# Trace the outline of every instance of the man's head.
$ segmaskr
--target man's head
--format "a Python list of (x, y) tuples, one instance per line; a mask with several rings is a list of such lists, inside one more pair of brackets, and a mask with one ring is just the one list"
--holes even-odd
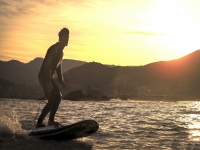
[(69, 30), (67, 28), (63, 28), (63, 30), (62, 28), (58, 34), (59, 38), (59, 42), (65, 46), (69, 45), (68, 44), (69, 36)]

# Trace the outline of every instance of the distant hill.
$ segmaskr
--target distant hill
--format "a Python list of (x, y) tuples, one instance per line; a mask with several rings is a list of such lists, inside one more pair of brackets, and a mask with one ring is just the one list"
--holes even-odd
[(185, 56), (179, 59), (169, 61), (152, 63), (145, 66), (144, 67), (146, 71), (149, 75), (151, 80), (155, 83), (158, 84), (165, 85), (166, 88), (172, 89), (176, 92), (177, 89), (182, 89), (182, 92), (186, 92), (185, 95), (188, 91), (189, 92), (188, 94), (195, 94), (199, 93), (200, 95), (199, 89), (200, 91), (200, 50), (198, 50)]
[[(1, 72), (0, 74), (0, 78), (5, 78), (14, 83), (20, 84), (31, 85), (39, 85), (38, 80), (37, 78), (39, 70), (43, 61), (43, 58), (36, 58), (27, 63), (23, 63), (16, 60), (12, 60), (7, 62), (3, 61), (0, 61), (0, 68)], [(62, 63), (63, 73), (73, 68), (81, 65), (87, 62), (67, 59), (64, 59)]]
[(17, 85), (8, 80), (4, 78), (0, 78), (0, 88), (3, 89), (7, 88), (16, 87)]
[[(142, 66), (128, 67), (112, 66), (112, 67), (95, 62), (88, 63), (79, 61), (69, 60), (63, 60), (63, 69), (65, 73), (63, 75), (67, 83), (67, 90), (62, 90), (63, 96), (72, 91), (81, 89), (83, 92), (87, 93), (88, 89), (97, 91), (108, 96), (115, 97), (131, 97), (135, 98), (156, 97), (186, 97), (200, 98), (200, 49), (194, 52), (176, 60), (156, 62)], [(7, 89), (10, 87), (16, 87), (17, 82), (17, 87), (21, 87), (22, 93), (25, 89), (27, 94), (30, 89), (31, 93), (26, 96), (35, 95), (32, 93), (37, 93), (38, 97), (42, 95), (42, 91), (40, 86), (38, 84), (37, 75), (43, 59), (41, 58), (37, 58), (26, 64), (14, 60), (7, 62), (0, 61), (0, 69), (1, 71), (0, 78), (7, 78), (0, 80), (0, 85), (3, 89)], [(24, 84), (28, 85), (27, 82), (31, 85), (37, 85), (37, 86), (28, 87), (24, 86), (18, 84)], [(20, 88), (15, 88), (14, 92)], [(12, 93), (13, 93), (13, 90), (8, 90)], [(8, 95), (10, 94), (4, 93)]]
[(29, 99), (37, 99), (45, 96), (44, 95), (42, 88), (38, 85), (34, 86), (28, 86), (21, 84), (16, 84), (4, 78), (0, 78), (0, 98), (18, 98), (22, 99), (20, 98)]
[(200, 96), (200, 50), (198, 50), (188, 55), (176, 60), (157, 62), (149, 64), (144, 66), (132, 67), (110, 67), (103, 65), (99, 63), (87, 63), (81, 66), (72, 69), (65, 73), (64, 77), (68, 82), (71, 86), (75, 86), (78, 88), (83, 88), (87, 86), (87, 85), (91, 85), (94, 89), (98, 89), (100, 92), (112, 95), (174, 95), (185, 95), (189, 96), (191, 95), (196, 96)]
[(133, 77), (134, 73), (136, 78), (137, 74), (140, 79), (142, 73), (141, 71), (142, 67), (123, 67), (117, 66), (113, 67), (109, 67), (99, 63), (94, 62), (88, 63), (87, 63), (81, 66), (72, 69), (67, 72), (64, 73), (64, 77), (68, 84), (68, 86), (71, 86), (73, 90), (77, 90), (73, 87), (85, 89), (88, 85), (92, 87), (92, 89), (93, 89), (110, 96), (121, 95), (129, 93), (133, 94), (137, 94), (137, 92), (136, 87), (140, 85), (138, 83), (137, 85), (134, 81)]

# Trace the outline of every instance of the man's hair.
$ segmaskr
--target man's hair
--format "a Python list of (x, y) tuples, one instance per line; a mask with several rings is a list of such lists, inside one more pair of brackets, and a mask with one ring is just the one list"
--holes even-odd
[(60, 38), (64, 35), (69, 35), (69, 30), (67, 28), (63, 28), (63, 30), (62, 28), (58, 34), (59, 38)]

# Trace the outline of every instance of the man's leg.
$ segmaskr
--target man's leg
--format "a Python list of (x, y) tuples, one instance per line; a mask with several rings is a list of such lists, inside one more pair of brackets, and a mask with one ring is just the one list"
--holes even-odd
[(50, 111), (51, 110), (52, 102), (53, 100), (51, 98), (47, 98), (48, 100), (48, 101), (44, 107), (38, 119), (38, 124), (42, 124), (43, 121), (46, 116)]
[(60, 103), (61, 101), (62, 95), (58, 87), (54, 81), (52, 81), (53, 87), (53, 91), (51, 93), (51, 98), (49, 99), (53, 99), (51, 105), (50, 113), (49, 117), (49, 121), (48, 125), (52, 125), (54, 122), (54, 118), (57, 111)]
[(49, 92), (45, 86), (45, 83), (41, 82), (40, 83), (44, 91), (44, 93), (48, 101), (42, 110), (42, 111), (38, 119), (38, 121), (36, 125), (37, 126), (43, 125), (42, 124), (44, 119), (49, 112), (50, 112), (53, 100), (52, 98), (51, 100), (51, 92)]

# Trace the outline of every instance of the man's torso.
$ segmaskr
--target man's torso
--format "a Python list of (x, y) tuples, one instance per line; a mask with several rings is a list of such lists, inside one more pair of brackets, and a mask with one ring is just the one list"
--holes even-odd
[(39, 78), (45, 79), (47, 76), (47, 78), (49, 77), (53, 77), (53, 76), (55, 72), (57, 67), (61, 64), (63, 56), (63, 50), (58, 50), (58, 43), (57, 43), (53, 45), (47, 50), (47, 51), (46, 55), (43, 61), (41, 68), (39, 72)]

